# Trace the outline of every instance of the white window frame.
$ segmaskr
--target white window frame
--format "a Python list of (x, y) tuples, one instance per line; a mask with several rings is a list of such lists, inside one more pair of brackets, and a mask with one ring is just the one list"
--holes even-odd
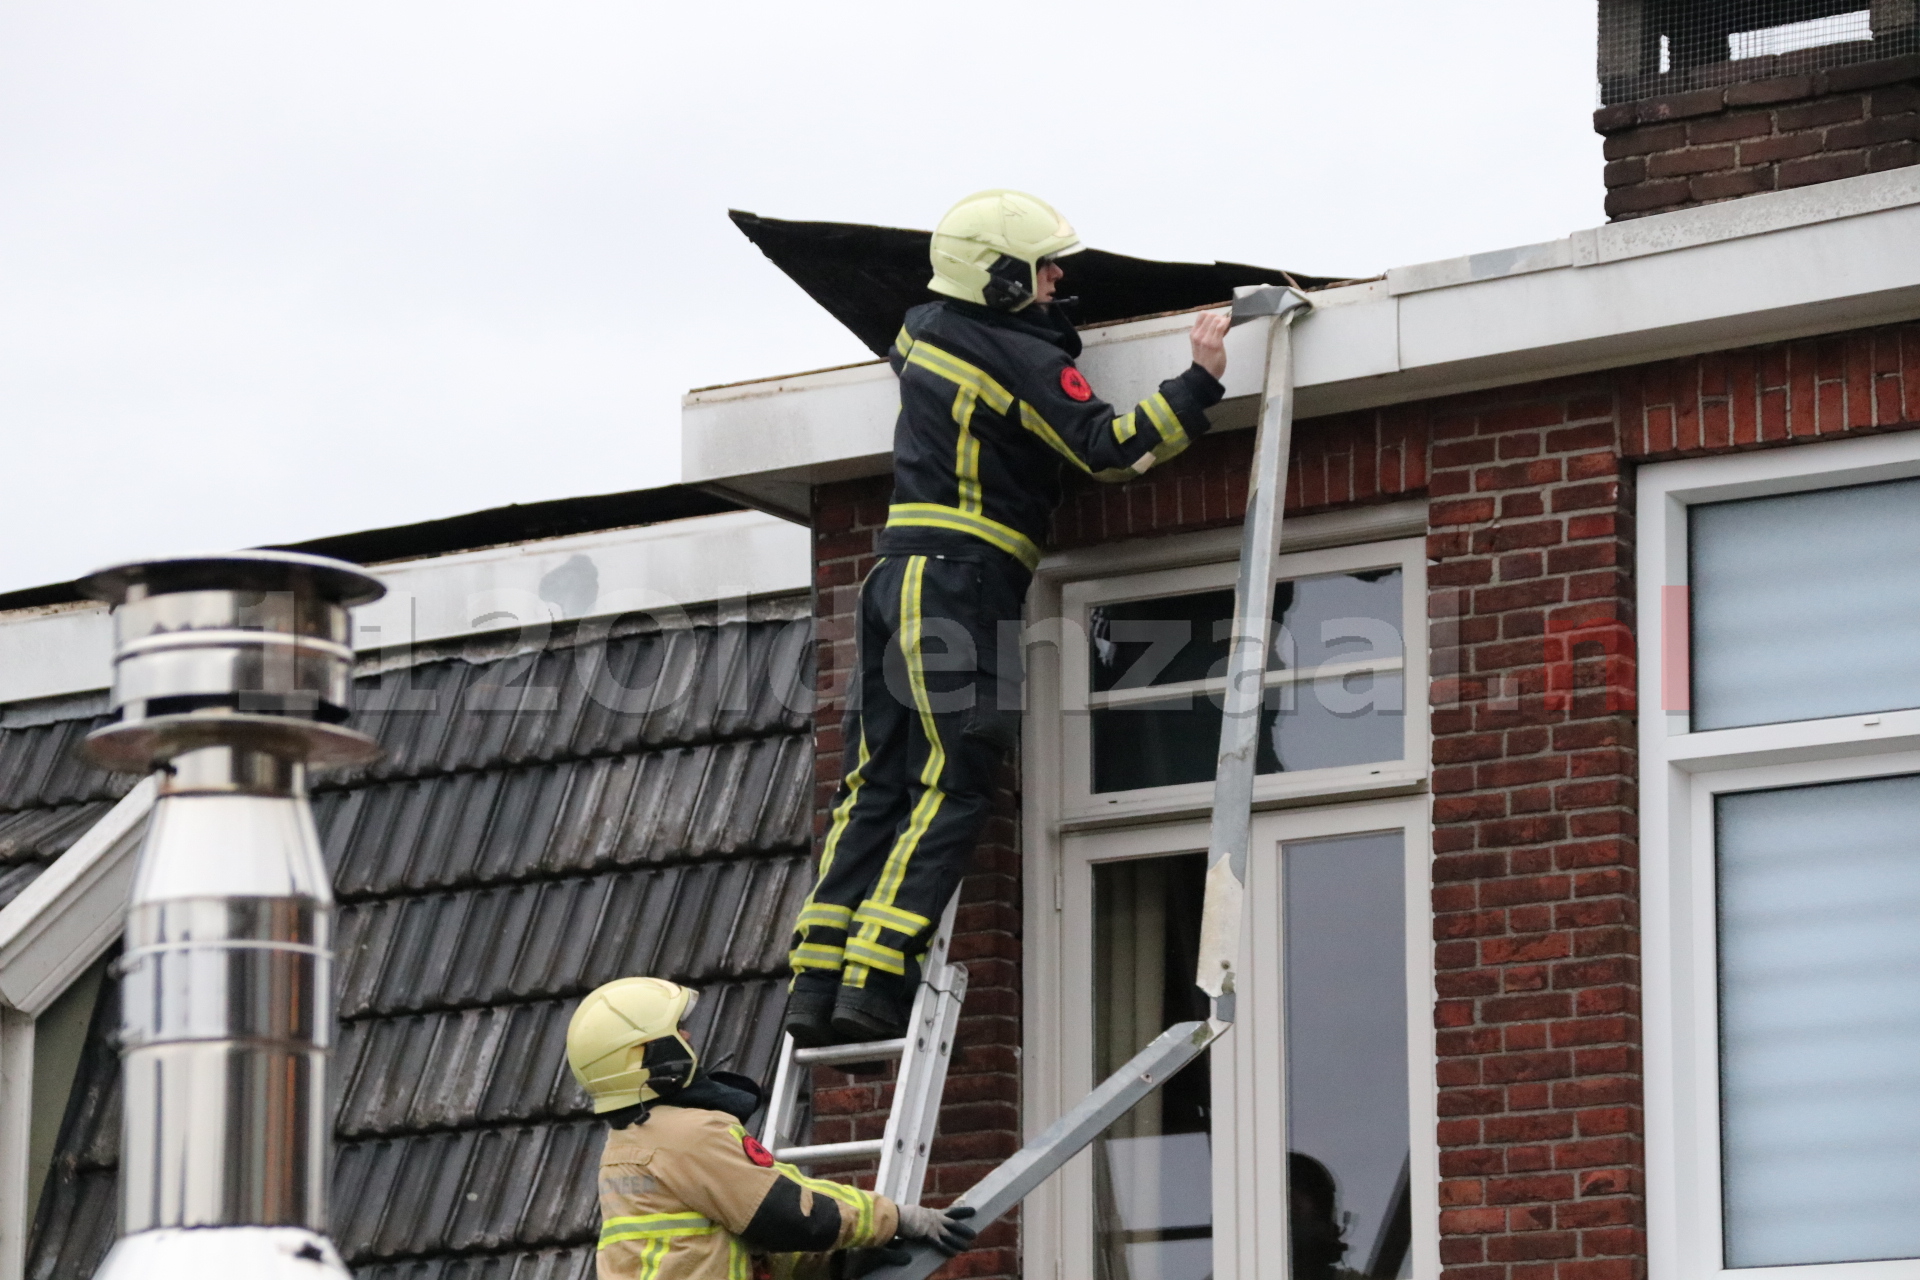
[[(1057, 587), (1055, 659), (1059, 668), (1057, 700), (1033, 704), (1037, 715), (1058, 715), (1060, 819), (1070, 827), (1135, 822), (1143, 818), (1208, 812), (1211, 803), (1212, 781), (1103, 793), (1091, 791), (1091, 708), (1110, 702), (1150, 702), (1182, 696), (1205, 697), (1221, 680), (1151, 687), (1111, 694), (1091, 694), (1086, 637), (1089, 611), (1097, 605), (1233, 588), (1237, 566), (1238, 530), (1224, 559), (1166, 567), (1143, 563), (1134, 570), (1061, 581)], [(1402, 657), (1344, 662), (1298, 671), (1268, 673), (1268, 687), (1290, 682), (1306, 697), (1314, 679), (1355, 670), (1399, 674), (1404, 686), (1402, 756), (1397, 760), (1257, 776), (1254, 791), (1256, 805), (1308, 802), (1344, 796), (1390, 793), (1420, 784), (1427, 775), (1428, 725), (1422, 711), (1427, 680), (1425, 550), (1424, 537), (1359, 542), (1305, 550), (1286, 545), (1277, 563), (1277, 581), (1390, 567), (1402, 570)], [(1200, 535), (1176, 550), (1221, 550), (1220, 537)]]
[[(1094, 861), (1204, 850), (1211, 783), (1122, 793), (1122, 803), (1072, 806), (1062, 774), (1087, 768), (1088, 756), (1067, 749), (1070, 716), (1060, 714), (1064, 688), (1086, 690), (1084, 632), (1061, 626), (1067, 591), (1077, 583), (1164, 570), (1186, 571), (1169, 593), (1217, 585), (1194, 570), (1229, 574), (1239, 554), (1240, 529), (1230, 528), (1055, 554), (1041, 564), (1029, 597), (1028, 707), (1023, 739), (1024, 998), (1023, 1126), (1034, 1134), (1085, 1095), (1091, 1084), (1091, 869)], [(1405, 829), (1408, 850), (1409, 1074), (1414, 1277), (1435, 1280), (1439, 1274), (1430, 874), (1429, 731), (1423, 709), (1427, 693), (1424, 542), (1426, 503), (1405, 502), (1286, 520), (1279, 577), (1397, 564), (1405, 571), (1408, 752), (1400, 763), (1264, 776), (1256, 786), (1257, 839), (1292, 840), (1393, 829)], [(1280, 1280), (1288, 1267), (1284, 1221), (1273, 1216), (1285, 1134), (1276, 1069), (1255, 1067), (1278, 1060), (1278, 984), (1262, 1037), (1232, 1033), (1214, 1068), (1215, 1241), (1246, 1239), (1239, 1256), (1215, 1247), (1218, 1280)], [(1090, 1241), (1090, 1156), (1084, 1153), (1022, 1204), (1023, 1274), (1064, 1279), (1085, 1273)], [(1277, 931), (1254, 930), (1251, 959), (1277, 968)], [(1249, 1132), (1229, 1144), (1221, 1136), (1247, 1128), (1228, 1118), (1234, 1105), (1254, 1118), (1267, 1147)], [(1249, 1217), (1252, 1230), (1236, 1232), (1235, 1213)], [(1306, 554), (1339, 547), (1324, 563)], [(1255, 1079), (1269, 1082), (1256, 1099), (1250, 1089)]]
[(1686, 710), (1667, 710), (1663, 695), (1669, 673), (1684, 688), (1687, 656), (1685, 618), (1663, 616), (1668, 589), (1688, 586), (1687, 508), (1696, 504), (1920, 477), (1920, 431), (1644, 466), (1638, 474), (1638, 574), (1641, 839), (1650, 1275), (1659, 1280), (1920, 1280), (1920, 1259), (1729, 1269), (1723, 1263), (1713, 800), (1729, 792), (1920, 772), (1920, 709), (1693, 732)]
[(34, 1103), (32, 1087), (36, 1020), (119, 938), (139, 849), (158, 786), (151, 777), (140, 782), (0, 913), (0, 1280), (16, 1280), (25, 1274), (32, 1182), (47, 1171), (31, 1169), (29, 1159)]

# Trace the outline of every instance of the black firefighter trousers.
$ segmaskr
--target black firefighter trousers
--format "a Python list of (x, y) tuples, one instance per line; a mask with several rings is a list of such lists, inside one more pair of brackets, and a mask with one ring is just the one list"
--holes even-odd
[(799, 915), (790, 960), (794, 972), (838, 971), (843, 986), (866, 988), (877, 973), (917, 983), (918, 966), (990, 811), (995, 774), (1017, 738), (1021, 668), (1018, 632), (1030, 572), (1015, 559), (984, 546), (977, 554), (891, 554), (879, 561), (861, 588), (856, 629), (857, 674), (849, 687), (842, 774), (820, 856), (816, 882)]

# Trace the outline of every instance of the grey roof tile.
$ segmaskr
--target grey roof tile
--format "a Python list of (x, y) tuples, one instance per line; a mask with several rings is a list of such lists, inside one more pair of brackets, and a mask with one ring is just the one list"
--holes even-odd
[(810, 625), (804, 620), (707, 625), (520, 654), (480, 664), (451, 658), (365, 677), (360, 683), (354, 725), (380, 738), (388, 755), (362, 772), (335, 776), (333, 785), (521, 763), (807, 730), (811, 710)]
[(0, 865), (0, 907), (4, 907), (23, 892), (46, 870), (47, 863), (24, 863), (8, 867)]
[(0, 866), (22, 862), (49, 862), (72, 845), (112, 807), (109, 801), (96, 801), (0, 813)]
[(118, 799), (138, 781), (129, 775), (111, 774), (90, 764), (78, 752), (79, 745), (92, 730), (107, 722), (105, 717), (87, 717), (31, 726), (0, 729), (0, 811), (45, 807), (79, 801)]
[(646, 872), (615, 873), (406, 898), (389, 898), (347, 904), (339, 909), (335, 938), (338, 1014), (347, 1019), (570, 995), (624, 974), (653, 974), (688, 983), (777, 973), (781, 968), (787, 928), (811, 877), (804, 854), (687, 864)]
[[(564, 999), (520, 1005), (374, 1019), (347, 1023), (334, 1056), (338, 1134), (356, 1138), (471, 1126), (578, 1117), (586, 1114), (587, 1100), (567, 1069), (564, 1053), (565, 1029), (578, 1000)], [(777, 1044), (784, 983), (776, 977), (708, 984), (687, 1024), (688, 1034), (709, 1066), (766, 1078)]]

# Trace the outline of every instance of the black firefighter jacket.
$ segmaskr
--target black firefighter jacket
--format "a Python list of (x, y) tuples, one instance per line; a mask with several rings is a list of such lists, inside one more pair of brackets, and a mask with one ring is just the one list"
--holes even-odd
[(983, 541), (1034, 569), (1052, 512), (1060, 500), (1064, 465), (1110, 483), (1131, 480), (1177, 454), (1209, 427), (1204, 411), (1223, 395), (1221, 384), (1197, 364), (1161, 383), (1158, 390), (1125, 414), (1097, 397), (1073, 362), (1082, 349), (1079, 334), (1051, 307), (1036, 306), (1015, 315), (956, 300), (939, 300), (911, 309), (888, 357), (900, 380), (901, 406), (894, 437), (894, 494), (879, 548), (883, 554), (936, 554), (965, 551)]

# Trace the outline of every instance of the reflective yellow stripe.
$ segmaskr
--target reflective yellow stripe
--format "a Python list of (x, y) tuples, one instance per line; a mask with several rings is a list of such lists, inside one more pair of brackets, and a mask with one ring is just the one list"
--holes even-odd
[(849, 940), (846, 950), (850, 961), (863, 964), (870, 968), (901, 976), (906, 974), (906, 955), (902, 952), (862, 938)]
[(1162, 393), (1156, 392), (1145, 400), (1140, 406), (1149, 416), (1162, 440), (1162, 445), (1156, 447), (1153, 452), (1158, 459), (1163, 461), (1184, 449), (1190, 440)]
[(901, 932), (912, 934), (931, 925), (932, 921), (926, 917), (889, 905), (873, 902), (866, 902), (853, 914), (852, 919), (863, 924), (872, 923)]
[(1021, 426), (1037, 435), (1053, 449), (1084, 473), (1092, 473), (1089, 465), (1076, 454), (1036, 410), (1023, 401), (1020, 406)]
[(1006, 413), (1013, 403), (1012, 395), (992, 377), (976, 366), (923, 340), (913, 340), (911, 350), (904, 352), (907, 362), (916, 365), (971, 391), (998, 413)]
[(955, 468), (958, 503), (961, 510), (976, 515), (983, 510), (983, 500), (979, 473), (980, 445), (969, 429), (978, 398), (972, 390), (963, 387), (957, 391), (952, 412), (957, 429)]
[(1112, 428), (1115, 439), (1117, 443), (1123, 444), (1130, 440), (1137, 432), (1134, 412), (1116, 416), (1113, 422)]
[[(848, 1247), (863, 1247), (880, 1242), (869, 1239), (875, 1203), (872, 1194), (851, 1186), (807, 1175), (794, 1165), (787, 1163), (776, 1163), (773, 1167), (777, 1173), (804, 1187), (856, 1210), (856, 1237), (848, 1243)], [(734, 1125), (729, 1127), (729, 1132), (738, 1140), (748, 1136), (744, 1126)]]
[[(815, 904), (812, 896), (832, 864), (838, 844), (848, 825), (865, 778), (870, 755), (862, 721), (859, 748), (855, 766), (846, 776), (847, 796), (834, 810), (832, 824), (824, 842), (814, 889), (809, 892), (795, 927), (797, 932), (814, 923), (826, 924), (830, 927), (847, 927), (843, 920), (824, 921), (809, 919), (809, 913), (816, 911), (845, 912), (850, 917), (849, 908), (829, 904)], [(839, 969), (844, 961), (839, 949), (806, 944), (796, 947), (790, 956), (790, 967), (796, 974), (803, 969)]]
[(894, 341), (895, 348), (905, 357), (911, 353), (914, 345), (914, 340), (903, 324)]
[(632, 1240), (646, 1240), (663, 1242), (676, 1237), (709, 1235), (715, 1232), (715, 1225), (699, 1214), (681, 1213), (608, 1218), (604, 1221), (598, 1247), (603, 1249), (612, 1244)]
[[(671, 1238), (648, 1238), (642, 1246), (633, 1274), (635, 1280), (659, 1280), (662, 1260), (671, 1244)], [(605, 1249), (610, 1242), (603, 1240), (598, 1248)]]
[(888, 527), (932, 527), (968, 533), (1012, 555), (1031, 570), (1038, 566), (1041, 552), (1032, 541), (1015, 529), (979, 514), (935, 503), (900, 503), (889, 507)]
[[(944, 793), (938, 784), (944, 772), (945, 752), (925, 682), (924, 655), (923, 585), (927, 557), (915, 555), (909, 559), (901, 590), (899, 636), (912, 696), (928, 746), (927, 758), (919, 774), (924, 791), (913, 809), (907, 828), (896, 838), (871, 895), (861, 910), (889, 907), (904, 880), (909, 863), (944, 802)], [(904, 973), (904, 955), (876, 943), (881, 925), (864, 924), (859, 937), (848, 942), (848, 959), (889, 972)]]
[(837, 904), (808, 902), (801, 908), (796, 925), (802, 929), (813, 924), (829, 928), (846, 929), (854, 915), (850, 908)]
[(790, 967), (797, 973), (805, 969), (820, 969), (839, 970), (844, 962), (844, 948), (813, 943), (804, 943), (795, 947), (789, 954)]

